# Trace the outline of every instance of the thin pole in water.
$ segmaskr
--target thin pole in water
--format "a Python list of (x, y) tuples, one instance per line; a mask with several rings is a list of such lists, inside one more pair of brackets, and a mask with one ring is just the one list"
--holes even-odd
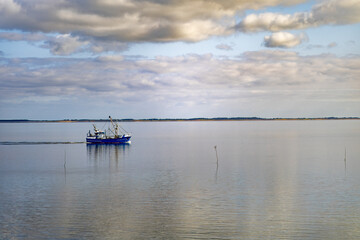
[(344, 161), (346, 161), (346, 146), (345, 149), (345, 156)]
[(64, 150), (64, 170), (65, 182), (66, 184), (66, 150)]
[(215, 144), (214, 148), (216, 153), (217, 164), (218, 166), (218, 159), (217, 146)]
[(346, 146), (345, 148), (345, 155), (344, 159), (345, 171), (346, 173)]
[(215, 181), (217, 181), (218, 169), (219, 165), (218, 167), (218, 159), (217, 146), (215, 145), (214, 147), (216, 155), (217, 163), (217, 165), (215, 175)]
[(66, 169), (66, 150), (64, 150), (64, 169)]

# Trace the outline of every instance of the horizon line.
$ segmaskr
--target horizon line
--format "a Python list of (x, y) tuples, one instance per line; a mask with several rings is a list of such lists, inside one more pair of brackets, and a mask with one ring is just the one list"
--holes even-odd
[[(258, 121), (265, 120), (263, 121), (288, 120), (359, 120), (360, 117), (208, 117), (210, 118), (204, 117), (198, 117), (194, 118), (142, 118), (138, 119), (132, 118), (112, 119), (116, 121), (127, 122), (137, 122), (166, 121), (254, 121)], [(0, 123), (9, 122), (51, 122), (104, 122), (111, 121), (108, 119), (101, 119), (81, 118), (76, 119), (59, 119), (55, 120), (41, 119), (0, 119)]]

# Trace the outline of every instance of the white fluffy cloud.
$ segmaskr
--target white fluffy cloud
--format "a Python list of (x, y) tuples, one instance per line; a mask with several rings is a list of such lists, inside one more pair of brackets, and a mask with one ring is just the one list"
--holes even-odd
[(245, 17), (237, 26), (238, 30), (246, 32), (269, 31), (279, 31), (293, 29), (303, 29), (311, 27), (315, 27), (321, 25), (332, 25), (351, 24), (360, 22), (360, 0), (330, 0), (328, 1), (323, 1), (312, 8), (311, 12), (306, 12), (290, 14), (267, 13), (257, 14), (251, 14)]
[(272, 48), (272, 47), (287, 48), (291, 48), (296, 46), (300, 44), (307, 39), (306, 35), (304, 33), (296, 35), (286, 32), (275, 32), (277, 33), (273, 33), (269, 36), (265, 36), (264, 39), (264, 46)]

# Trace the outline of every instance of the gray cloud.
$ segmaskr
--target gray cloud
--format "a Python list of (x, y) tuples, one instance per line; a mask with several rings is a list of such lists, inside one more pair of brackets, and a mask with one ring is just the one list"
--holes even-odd
[(57, 55), (69, 55), (76, 52), (80, 52), (82, 46), (87, 45), (87, 42), (83, 42), (79, 40), (80, 39), (76, 37), (72, 37), (68, 34), (64, 34), (66, 35), (59, 35), (48, 40), (41, 46), (49, 49), (52, 54)]
[(336, 0), (330, 0), (328, 1), (323, 1), (312, 8), (311, 12), (306, 12), (290, 14), (267, 13), (257, 14), (251, 14), (247, 16), (238, 24), (236, 28), (241, 31), (246, 32), (271, 31), (273, 32), (294, 29), (302, 29), (324, 25), (334, 25), (351, 24), (360, 22), (360, 2), (357, 0), (344, 0), (340, 1)]
[(27, 1), (23, 0), (2, 0), (0, 4), (0, 29), (15, 29), (30, 32), (35, 32), (69, 34), (73, 36), (84, 36), (98, 39), (127, 42), (141, 42), (145, 41), (156, 42), (185, 41), (193, 42), (202, 40), (212, 36), (227, 35), (233, 33), (231, 26), (235, 26), (235, 16), (247, 9), (258, 9), (268, 6), (274, 6), (279, 4), (290, 5), (300, 3), (306, 0), (261, 0), (257, 1), (243, 0), (222, 1), (206, 0), (190, 1), (186, 0), (174, 1), (131, 0), (114, 1), (90, 0), (85, 2), (78, 0), (54, 0), (50, 1), (40, 0)]
[(59, 34), (55, 36), (41, 33), (31, 33), (9, 32), (0, 32), (0, 40), (15, 41), (26, 41), (30, 43), (35, 44), (39, 43), (39, 47), (49, 49), (50, 52), (55, 55), (65, 56), (80, 52), (88, 52), (96, 54), (99, 53), (112, 51), (115, 52), (121, 52), (128, 49), (128, 44), (115, 41), (111, 41), (89, 38), (91, 37), (83, 37), (73, 36), (69, 34)]
[(0, 32), (0, 40), (17, 41), (23, 41), (34, 42), (46, 40), (47, 38), (44, 34), (36, 33), (27, 33), (9, 32)]
[(286, 32), (275, 32), (277, 33), (273, 33), (269, 36), (265, 36), (264, 39), (264, 46), (272, 48), (272, 47), (289, 48), (294, 47), (298, 45), (307, 40), (307, 36), (304, 33), (296, 35)]

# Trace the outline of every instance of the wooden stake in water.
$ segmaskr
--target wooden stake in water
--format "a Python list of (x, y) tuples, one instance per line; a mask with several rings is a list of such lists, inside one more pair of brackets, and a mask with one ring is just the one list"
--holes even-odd
[(214, 148), (216, 153), (217, 164), (218, 166), (218, 159), (217, 146), (215, 144)]
[(65, 183), (66, 181), (66, 150), (64, 150), (64, 171)]
[(344, 161), (346, 161), (346, 146), (345, 149), (345, 156)]
[(66, 169), (66, 150), (64, 150), (64, 169)]
[(346, 172), (346, 146), (345, 148), (345, 157), (344, 158), (345, 170)]

